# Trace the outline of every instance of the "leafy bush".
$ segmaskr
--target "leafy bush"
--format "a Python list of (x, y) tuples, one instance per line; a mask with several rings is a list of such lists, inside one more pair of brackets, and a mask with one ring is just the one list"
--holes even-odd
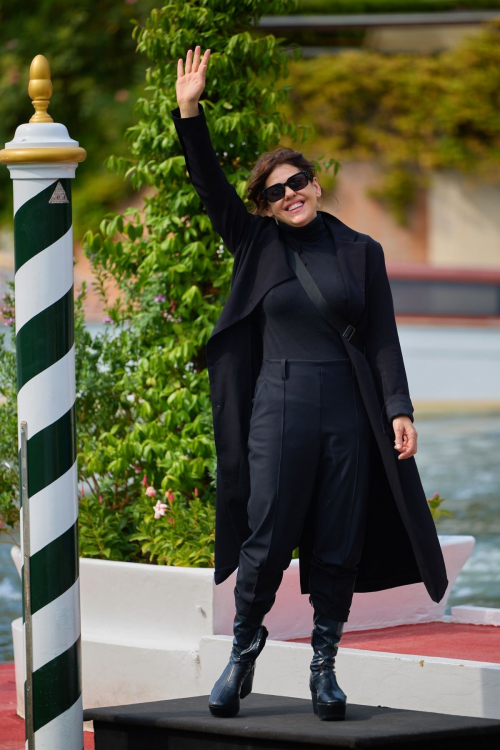
[(437, 491), (428, 501), (429, 507), (431, 511), (431, 514), (436, 524), (442, 516), (447, 516), (451, 518), (452, 514), (450, 510), (440, 508), (441, 504), (445, 502), (445, 498), (441, 497)]
[[(151, 63), (147, 73), (147, 97), (138, 99), (138, 123), (127, 131), (132, 159), (110, 158), (109, 163), (119, 175), (128, 174), (135, 189), (148, 185), (155, 188), (142, 213), (134, 209), (105, 217), (98, 232), (87, 231), (83, 247), (95, 270), (98, 289), (105, 300), (107, 280), (113, 279), (121, 292), (115, 304), (108, 306), (104, 333), (92, 337), (84, 326), (82, 305), (86, 292), (84, 285), (76, 300), (77, 437), (80, 498), (80, 552), (84, 556), (185, 565), (213, 565), (215, 484), (215, 451), (205, 345), (230, 291), (233, 257), (226, 252), (190, 182), (170, 112), (176, 105), (177, 60), (197, 43), (212, 50), (204, 102), (215, 147), (229, 179), (243, 197), (249, 170), (258, 154), (277, 145), (285, 133), (297, 139), (300, 131), (276, 109), (288, 97), (288, 86), (276, 87), (276, 81), (287, 73), (288, 56), (274, 36), (253, 40), (250, 31), (261, 12), (281, 12), (291, 4), (285, 0), (270, 3), (260, 0), (175, 2), (154, 11), (145, 26), (135, 25), (134, 36)], [(12, 466), (0, 475), (2, 514), (15, 495), (16, 441), (2, 447)], [(13, 373), (4, 372), (10, 417), (15, 432)], [(169, 507), (163, 516), (153, 511), (158, 500)]]
[(0, 537), (3, 531), (14, 543), (17, 543), (11, 532), (17, 530), (19, 525), (19, 470), (17, 454), (18, 437), (17, 420), (17, 380), (15, 347), (14, 310), (14, 297), (12, 291), (4, 295), (3, 304), (0, 310), (9, 329), (6, 335), (8, 346), (0, 333)]
[(300, 0), (298, 7), (294, 10), (286, 11), (292, 14), (350, 14), (373, 13), (396, 13), (458, 11), (469, 10), (484, 10), (500, 8), (500, 0)]

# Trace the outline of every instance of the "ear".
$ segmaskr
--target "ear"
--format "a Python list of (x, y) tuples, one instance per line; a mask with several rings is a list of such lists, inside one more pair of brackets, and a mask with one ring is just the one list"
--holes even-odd
[(274, 215), (271, 209), (270, 209), (267, 204), (264, 210), (264, 211), (267, 216), (272, 218)]
[(321, 186), (320, 186), (316, 177), (314, 177), (312, 183), (315, 190), (315, 193), (317, 197), (320, 197), (322, 194)]

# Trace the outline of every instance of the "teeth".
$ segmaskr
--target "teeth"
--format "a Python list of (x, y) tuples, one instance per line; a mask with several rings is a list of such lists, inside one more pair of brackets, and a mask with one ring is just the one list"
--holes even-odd
[(299, 202), (299, 203), (294, 204), (287, 209), (288, 211), (292, 210), (297, 207), (303, 205), (303, 202)]

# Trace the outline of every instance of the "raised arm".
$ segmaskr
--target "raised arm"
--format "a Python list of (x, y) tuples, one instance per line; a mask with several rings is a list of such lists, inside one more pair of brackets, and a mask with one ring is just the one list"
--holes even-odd
[(171, 113), (184, 155), (187, 169), (194, 187), (202, 202), (215, 229), (222, 238), (229, 251), (234, 254), (250, 235), (253, 223), (260, 218), (248, 212), (244, 203), (226, 177), (212, 145), (203, 107), (198, 101), (205, 87), (205, 80), (210, 50), (206, 50), (200, 63), (200, 47), (196, 46), (194, 57), (191, 49), (187, 53), (184, 73), (182, 57), (178, 61), (178, 74), (176, 88), (178, 105)]

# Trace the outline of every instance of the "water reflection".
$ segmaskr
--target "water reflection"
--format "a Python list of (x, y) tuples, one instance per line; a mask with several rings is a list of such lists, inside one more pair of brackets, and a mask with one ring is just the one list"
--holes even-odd
[(460, 604), (472, 604), (479, 606), (500, 607), (500, 464), (499, 457), (500, 435), (500, 414), (488, 414), (479, 416), (457, 415), (435, 419), (419, 419), (417, 413), (416, 420), (419, 446), (416, 458), (427, 498), (437, 491), (448, 500), (443, 506), (452, 511), (453, 517), (440, 519), (437, 524), (438, 534), (471, 534), (477, 538), (473, 553), (456, 581), (448, 601), (449, 607)]

